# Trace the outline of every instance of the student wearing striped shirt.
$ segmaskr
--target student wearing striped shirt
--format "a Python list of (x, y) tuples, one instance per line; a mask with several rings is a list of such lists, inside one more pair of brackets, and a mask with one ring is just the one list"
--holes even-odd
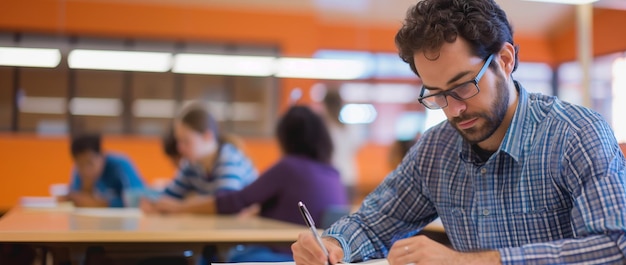
[(166, 206), (170, 208), (182, 208), (184, 204), (199, 196), (215, 195), (232, 191), (240, 190), (255, 180), (258, 174), (249, 158), (228, 138), (220, 133), (217, 123), (205, 107), (199, 104), (193, 104), (184, 110), (180, 116), (174, 120), (174, 136), (176, 140), (178, 152), (182, 158), (178, 173), (174, 179), (164, 190), (164, 196), (155, 201), (142, 199), (141, 208), (146, 212), (154, 212), (156, 208)]
[[(626, 174), (625, 159), (609, 125), (599, 114), (587, 108), (564, 102), (555, 97), (529, 93), (511, 76), (517, 65), (517, 48), (514, 44), (512, 30), (504, 12), (493, 0), (422, 0), (410, 9), (404, 22), (395, 39), (401, 57), (420, 78), (423, 84), (418, 102), (430, 109), (442, 109), (448, 119), (426, 131), (395, 170), (366, 198), (357, 212), (338, 221), (324, 232), (322, 242), (329, 251), (331, 263), (352, 262), (376, 258), (386, 258), (391, 265), (422, 264), (623, 264), (626, 260)], [(295, 262), (300, 265), (325, 263), (326, 258), (311, 233), (302, 233), (292, 247)], [(440, 217), (453, 248), (449, 248), (424, 236), (413, 236), (436, 217)]]

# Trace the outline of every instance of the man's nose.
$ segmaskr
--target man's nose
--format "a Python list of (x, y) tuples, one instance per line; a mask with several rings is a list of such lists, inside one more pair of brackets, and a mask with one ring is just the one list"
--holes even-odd
[(447, 95), (446, 98), (448, 104), (447, 109), (448, 107), (448, 111), (453, 117), (457, 117), (465, 111), (467, 106), (465, 102), (461, 100), (459, 100), (451, 96)]

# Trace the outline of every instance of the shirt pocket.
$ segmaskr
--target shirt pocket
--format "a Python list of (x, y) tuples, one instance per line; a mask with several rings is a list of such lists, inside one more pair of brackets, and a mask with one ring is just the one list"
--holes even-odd
[(573, 237), (571, 222), (571, 209), (566, 207), (553, 209), (545, 207), (545, 208), (536, 209), (523, 212), (509, 212), (503, 211), (492, 216), (480, 217), (478, 222), (479, 232), (481, 236), (481, 245), (486, 248), (518, 247), (527, 244), (558, 240), (560, 239)]

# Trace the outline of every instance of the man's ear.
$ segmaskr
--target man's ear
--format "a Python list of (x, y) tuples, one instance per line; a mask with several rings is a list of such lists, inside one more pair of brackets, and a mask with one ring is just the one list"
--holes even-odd
[(513, 44), (506, 42), (505, 42), (498, 54), (500, 58), (496, 61), (500, 66), (500, 67), (504, 72), (506, 77), (510, 76), (513, 71), (515, 64), (516, 57), (515, 56), (515, 48)]

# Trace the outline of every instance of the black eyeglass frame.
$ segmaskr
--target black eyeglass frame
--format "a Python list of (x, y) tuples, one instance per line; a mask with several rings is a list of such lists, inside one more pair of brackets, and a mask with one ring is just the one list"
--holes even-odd
[[(448, 103), (447, 96), (450, 96), (460, 101), (463, 101), (473, 97), (480, 93), (480, 89), (478, 83), (488, 68), (495, 55), (491, 54), (486, 60), (485, 62), (474, 79), (471, 80), (458, 85), (448, 90), (438, 93), (430, 95), (424, 96), (425, 90), (426, 90), (423, 85), (418, 100), (423, 106), (429, 109), (441, 109), (447, 107)], [(476, 93), (472, 94), (464, 98), (454, 91), (458, 89), (466, 86), (469, 84), (473, 84), (476, 89)], [(445, 104), (439, 106), (433, 99), (433, 104), (426, 100), (433, 97), (442, 97)]]

